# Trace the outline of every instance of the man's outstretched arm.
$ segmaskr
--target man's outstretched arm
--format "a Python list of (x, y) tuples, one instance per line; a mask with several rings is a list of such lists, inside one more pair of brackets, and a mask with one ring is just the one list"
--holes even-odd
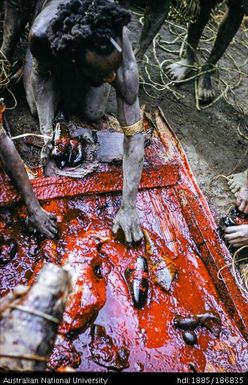
[(125, 235), (126, 242), (130, 243), (133, 242), (137, 242), (141, 240), (143, 236), (140, 225), (140, 221), (136, 209), (136, 199), (143, 166), (144, 140), (142, 132), (129, 137), (125, 136), (124, 139), (123, 173), (123, 188), (121, 206), (114, 220), (113, 231), (116, 235), (119, 229), (122, 229)]
[(39, 230), (43, 234), (50, 238), (54, 238), (57, 233), (55, 218), (52, 214), (50, 214), (43, 210), (34, 194), (33, 190), (22, 161), (12, 141), (6, 133), (3, 127), (3, 113), (4, 109), (3, 104), (0, 103), (0, 156), (4, 169), (17, 188), (17, 189), (21, 194), (27, 207), (29, 215), (29, 223)]
[(120, 228), (124, 231), (126, 242), (137, 242), (141, 240), (143, 236), (140, 225), (140, 221), (136, 209), (136, 200), (138, 189), (143, 167), (144, 147), (143, 125), (140, 112), (140, 108), (138, 96), (139, 82), (137, 64), (128, 37), (128, 31), (124, 27), (123, 36), (123, 62), (118, 71), (116, 79), (113, 84), (116, 90), (117, 95), (118, 113), (118, 119), (124, 132), (123, 178), (124, 180), (121, 207), (114, 220), (113, 231), (116, 234)]

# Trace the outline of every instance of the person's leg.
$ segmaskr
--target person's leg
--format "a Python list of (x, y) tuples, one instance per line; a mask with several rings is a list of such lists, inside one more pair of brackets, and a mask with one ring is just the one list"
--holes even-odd
[(191, 70), (191, 66), (193, 65), (195, 61), (196, 51), (200, 38), (205, 27), (210, 17), (211, 10), (215, 7), (218, 0), (200, 0), (200, 12), (196, 22), (192, 23), (189, 23), (188, 31), (187, 40), (182, 50), (183, 52), (181, 60), (166, 67), (166, 69), (169, 77), (173, 80), (178, 81), (184, 79), (188, 74)]
[(235, 196), (236, 197), (237, 197), (241, 188), (247, 183), (248, 177), (248, 169), (244, 171), (239, 173), (233, 174), (228, 177), (228, 184), (231, 191)]
[(52, 136), (52, 129), (54, 118), (58, 103), (55, 81), (51, 74), (49, 67), (41, 67), (40, 65), (28, 50), (26, 57), (24, 69), (24, 83), (26, 94), (27, 101), (32, 115), (37, 115), (39, 120), (39, 124), (41, 133), (47, 136)]
[(141, 34), (138, 48), (136, 51), (136, 59), (142, 59), (146, 51), (154, 38), (159, 31), (162, 25), (167, 18), (171, 2), (171, 0), (154, 0), (149, 3), (146, 9), (144, 19), (144, 25)]
[[(243, 171), (245, 172), (239, 174), (240, 176), (240, 180), (242, 180), (242, 184), (239, 189), (239, 191), (236, 187), (236, 190), (233, 186), (232, 190), (234, 193), (237, 199), (236, 200), (236, 205), (240, 212), (247, 214), (248, 214), (248, 170)], [(242, 179), (241, 177), (242, 175)]]
[(3, 55), (9, 60), (11, 60), (17, 44), (23, 32), (29, 17), (32, 7), (32, 1), (28, 0), (4, 0), (4, 13), (3, 36), (2, 45), (0, 50)]
[(28, 103), (32, 114), (37, 114), (38, 116), (41, 133), (45, 136), (45, 145), (41, 154), (44, 165), (48, 156), (50, 146), (49, 145), (53, 132), (53, 125), (58, 103), (58, 94), (54, 78), (51, 71), (51, 55), (46, 32), (51, 21), (57, 13), (57, 8), (61, 0), (51, 0), (48, 4), (36, 17), (32, 25), (29, 37), (29, 48), (26, 57), (24, 69), (24, 84)]
[(127, 9), (129, 8), (130, 4), (130, 0), (119, 0), (119, 4), (123, 7)]
[(227, 11), (219, 27), (216, 39), (212, 50), (209, 57), (206, 62), (203, 66), (201, 72), (205, 73), (199, 77), (198, 82), (198, 96), (199, 100), (206, 102), (212, 100), (215, 94), (212, 84), (211, 77), (213, 73), (212, 71), (214, 67), (218, 61), (222, 56), (228, 47), (231, 41), (240, 27), (244, 14), (244, 10), (242, 7), (242, 0), (229, 0), (228, 4), (229, 6)]
[(239, 210), (244, 213), (247, 214), (248, 214), (248, 176), (245, 183), (243, 186), (242, 186), (237, 196), (236, 204)]
[(244, 12), (247, 17), (248, 15), (248, 0), (242, 0), (242, 7)]

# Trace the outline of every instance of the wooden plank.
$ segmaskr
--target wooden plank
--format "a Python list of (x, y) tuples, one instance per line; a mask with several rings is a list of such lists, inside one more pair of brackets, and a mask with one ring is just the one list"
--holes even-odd
[[(76, 179), (64, 177), (57, 177), (37, 178), (31, 181), (35, 194), (40, 201), (64, 197), (71, 197), (79, 195), (102, 193), (122, 192), (123, 179), (121, 169), (122, 168), (116, 167), (111, 171), (107, 171), (97, 172), (82, 179)], [(139, 189), (147, 189), (161, 187), (167, 187), (175, 185), (179, 178), (178, 164), (167, 164), (154, 167), (144, 168), (140, 184)], [(8, 180), (2, 182), (0, 197), (0, 206), (10, 205), (13, 203), (20, 201), (20, 196), (12, 184)]]

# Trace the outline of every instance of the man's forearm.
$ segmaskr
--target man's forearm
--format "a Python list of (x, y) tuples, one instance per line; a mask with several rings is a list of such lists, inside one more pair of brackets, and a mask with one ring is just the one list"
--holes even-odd
[(130, 207), (135, 208), (136, 202), (136, 197), (140, 180), (143, 167), (144, 147), (144, 142), (143, 127), (140, 111), (139, 101), (137, 97), (132, 105), (127, 104), (124, 99), (117, 94), (118, 114), (118, 119), (124, 132), (124, 144), (123, 167), (123, 180), (122, 208)]
[(121, 207), (128, 207), (136, 208), (136, 197), (141, 176), (143, 167), (144, 147), (144, 137), (143, 133), (139, 133), (132, 136), (127, 137), (126, 135), (124, 138), (124, 146), (123, 169), (123, 191)]
[(34, 194), (31, 184), (29, 180), (22, 161), (12, 141), (5, 132), (2, 131), (0, 135), (0, 158), (3, 164), (4, 169), (10, 178), (16, 186), (18, 191), (20, 191), (21, 195), (24, 200), (29, 212), (33, 212), (39, 207), (39, 203)]

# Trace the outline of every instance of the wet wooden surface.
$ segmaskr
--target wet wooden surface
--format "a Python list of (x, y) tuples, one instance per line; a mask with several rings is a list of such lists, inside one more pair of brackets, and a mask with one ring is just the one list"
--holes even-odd
[[(10, 262), (1, 266), (1, 289), (3, 295), (20, 283), (32, 283), (46, 261), (69, 266), (74, 279), (74, 284), (60, 328), (63, 339), (59, 337), (49, 366), (55, 369), (68, 363), (79, 370), (90, 371), (122, 370), (127, 371), (176, 371), (189, 372), (193, 364), (197, 371), (244, 371), (248, 369), (247, 343), (248, 303), (236, 285), (228, 268), (223, 271), (222, 280), (217, 277), (218, 270), (230, 259), (230, 255), (219, 235), (206, 201), (196, 183), (180, 145), (158, 110), (156, 116), (157, 130), (154, 134), (152, 144), (146, 148), (145, 167), (137, 199), (138, 212), (149, 239), (134, 248), (129, 248), (119, 240), (114, 239), (111, 232), (112, 220), (120, 205), (121, 166), (102, 165), (97, 175), (89, 175), (83, 180), (49, 178), (36, 180), (32, 183), (39, 198), (44, 199), (43, 207), (57, 216), (59, 228), (59, 239), (55, 241), (40, 239), (28, 234), (24, 226), (25, 208), (19, 203), (13, 204), (17, 197), (6, 179), (0, 198), (4, 204), (12, 204), (11, 208), (3, 207), (0, 212), (0, 226), (2, 243), (14, 238), (18, 246), (15, 254)], [(200, 324), (195, 328), (196, 344), (190, 345), (185, 342), (185, 331), (174, 326), (175, 316), (192, 317), (208, 312), (216, 315), (222, 320), (219, 332)], [(133, 301), (132, 290), (144, 290), (144, 278), (148, 285), (146, 301), (138, 308)], [(174, 267), (175, 271), (167, 291), (161, 285), (161, 280), (158, 276), (157, 265), (161, 266), (164, 281), (170, 265)], [(137, 268), (137, 260), (142, 257), (147, 260), (147, 269)]]

